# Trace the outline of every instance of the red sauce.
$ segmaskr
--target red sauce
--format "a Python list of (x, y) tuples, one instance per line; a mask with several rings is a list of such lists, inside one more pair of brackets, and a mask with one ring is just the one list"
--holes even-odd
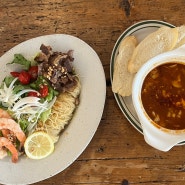
[(150, 72), (146, 77), (143, 84), (141, 96), (142, 102), (146, 112), (151, 119), (157, 124), (165, 128), (175, 130), (180, 130), (185, 129), (185, 65), (178, 63), (168, 63), (157, 67)]

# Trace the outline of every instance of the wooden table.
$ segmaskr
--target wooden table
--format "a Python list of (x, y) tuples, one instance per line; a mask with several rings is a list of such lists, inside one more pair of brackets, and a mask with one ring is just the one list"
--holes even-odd
[(0, 4), (0, 53), (1, 55), (17, 44), (28, 39), (42, 35), (58, 33), (64, 33), (76, 36), (88, 43), (98, 54), (102, 62), (105, 72), (107, 87), (107, 92), (104, 112), (98, 128), (91, 142), (85, 150), (75, 162), (62, 172), (50, 178), (34, 184), (41, 185), (69, 185), (73, 184), (84, 185), (125, 185), (132, 184), (136, 185), (140, 184), (147, 185), (185, 185), (185, 146), (177, 146), (168, 152), (162, 152), (155, 149), (146, 144), (142, 136), (126, 119), (119, 108), (115, 100), (112, 92), (109, 71), (111, 53), (116, 40), (125, 29), (138, 21), (150, 19), (166, 21), (177, 26), (181, 25), (185, 23), (185, 0), (90, 0), (3, 0)]

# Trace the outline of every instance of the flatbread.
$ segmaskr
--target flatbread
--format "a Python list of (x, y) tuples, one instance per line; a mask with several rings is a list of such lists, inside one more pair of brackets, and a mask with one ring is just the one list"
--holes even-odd
[(137, 40), (136, 40), (135, 36), (128, 36), (122, 40), (119, 47), (118, 54), (115, 61), (114, 68), (113, 78), (112, 89), (114, 93), (117, 93), (121, 95), (122, 96), (127, 96), (131, 95), (132, 89), (132, 83), (134, 76), (134, 74), (132, 74), (129, 72), (128, 71), (128, 62), (130, 59), (137, 44)]
[(185, 44), (185, 25), (181, 25), (183, 26), (177, 27), (178, 29), (178, 37), (177, 42), (174, 47), (173, 49), (175, 49)]
[(128, 64), (128, 71), (131, 73), (135, 73), (139, 70), (142, 65), (150, 59), (157, 55), (173, 49), (177, 42), (178, 36), (178, 28), (161, 27), (156, 31), (150, 34), (138, 44), (138, 45), (135, 49), (131, 58)]

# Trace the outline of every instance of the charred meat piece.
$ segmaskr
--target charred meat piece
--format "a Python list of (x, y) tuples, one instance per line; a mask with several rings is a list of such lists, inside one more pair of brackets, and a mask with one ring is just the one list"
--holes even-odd
[(43, 43), (40, 47), (40, 50), (43, 51), (39, 53), (35, 58), (36, 61), (39, 62), (48, 62), (49, 57), (51, 56), (53, 52), (51, 47), (49, 46), (45, 46)]
[(43, 53), (47, 56), (49, 57), (52, 53), (52, 48), (49, 46), (45, 46), (43, 43), (40, 47), (40, 49), (42, 52)]
[(43, 43), (40, 48), (41, 52), (35, 57), (35, 62), (36, 60), (39, 64), (39, 75), (41, 75), (45, 77), (51, 84), (54, 88), (60, 92), (64, 92), (67, 91), (72, 88), (76, 85), (74, 69), (71, 63), (72, 63), (74, 59), (73, 56), (73, 52), (74, 51), (70, 50), (66, 53), (58, 52), (53, 52), (51, 47), (49, 46), (45, 46)]

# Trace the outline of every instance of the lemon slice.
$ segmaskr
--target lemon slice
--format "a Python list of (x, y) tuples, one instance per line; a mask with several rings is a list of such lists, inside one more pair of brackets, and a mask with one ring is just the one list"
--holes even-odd
[(54, 144), (51, 138), (47, 133), (41, 131), (33, 133), (29, 136), (28, 137), (25, 142), (24, 145), (25, 152), (28, 157), (32, 159), (42, 159), (46, 157), (51, 154), (54, 150)]

